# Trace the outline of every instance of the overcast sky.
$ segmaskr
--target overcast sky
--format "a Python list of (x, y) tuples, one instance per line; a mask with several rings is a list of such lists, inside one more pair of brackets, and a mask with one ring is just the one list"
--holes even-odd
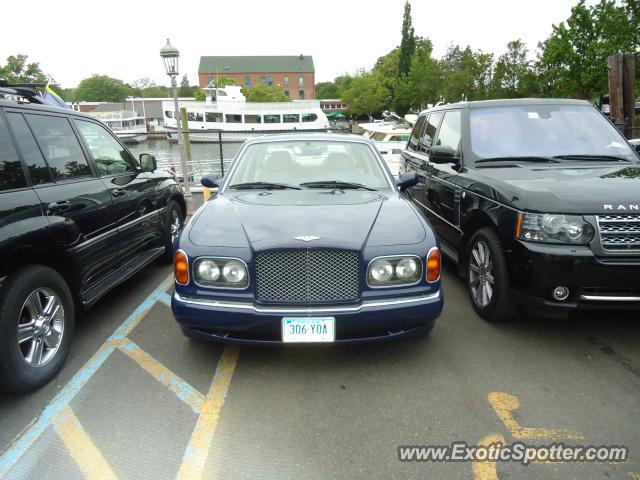
[[(4, 63), (8, 54), (23, 53), (39, 63), (42, 69), (64, 87), (71, 87), (92, 74), (106, 74), (131, 82), (142, 77), (149, 77), (159, 83), (168, 83), (158, 53), (168, 36), (181, 53), (180, 74), (187, 73), (192, 84), (196, 84), (199, 56), (207, 55), (313, 55), (317, 81), (327, 81), (345, 72), (352, 73), (359, 68), (370, 68), (378, 58), (400, 43), (404, 0), (267, 0), (154, 1), (150, 2), (130, 0), (45, 2), (29, 0), (29, 15), (18, 21), (19, 15), (8, 14), (0, 30), (0, 62)], [(441, 56), (452, 43), (499, 54), (503, 52), (508, 41), (521, 38), (532, 50), (551, 33), (552, 25), (566, 19), (577, 0), (412, 0), (413, 23), (416, 35), (428, 37), (433, 41), (436, 55)]]

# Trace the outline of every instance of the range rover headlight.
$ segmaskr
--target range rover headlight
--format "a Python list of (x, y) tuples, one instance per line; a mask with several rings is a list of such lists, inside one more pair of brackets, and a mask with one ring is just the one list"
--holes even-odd
[(249, 274), (245, 263), (239, 259), (227, 258), (207, 258), (198, 258), (194, 263), (194, 277), (195, 283), (202, 287), (227, 288), (243, 289), (247, 287), (249, 283)]
[(586, 245), (592, 240), (595, 232), (592, 226), (584, 220), (582, 216), (558, 214), (543, 214), (519, 213), (516, 233), (516, 237), (522, 240), (543, 243), (569, 244)]
[(421, 259), (417, 256), (408, 255), (406, 256), (400, 256), (378, 257), (370, 262), (367, 275), (367, 283), (372, 287), (398, 286), (414, 284), (418, 282), (422, 275), (422, 264)]

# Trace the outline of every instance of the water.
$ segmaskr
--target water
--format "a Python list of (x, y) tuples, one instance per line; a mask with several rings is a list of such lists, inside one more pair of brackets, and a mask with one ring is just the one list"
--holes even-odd
[[(178, 175), (182, 175), (181, 162), (181, 151), (184, 146), (172, 143), (165, 139), (150, 138), (143, 142), (127, 146), (137, 159), (141, 153), (148, 153), (155, 156), (159, 169), (173, 169)], [(189, 166), (195, 182), (199, 184), (200, 177), (204, 174), (213, 174), (221, 176), (220, 143), (191, 143), (191, 160)], [(240, 147), (242, 143), (230, 143), (222, 142), (222, 153), (225, 173), (228, 169), (231, 160)]]

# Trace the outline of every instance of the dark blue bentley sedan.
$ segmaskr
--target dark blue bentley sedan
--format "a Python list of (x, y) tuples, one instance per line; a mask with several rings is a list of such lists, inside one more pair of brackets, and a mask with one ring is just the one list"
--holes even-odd
[(201, 180), (204, 186), (218, 189), (217, 193), (197, 210), (177, 241), (175, 257), (175, 292), (172, 298), (172, 309), (185, 334), (192, 338), (245, 343), (354, 342), (378, 340), (429, 333), (442, 310), (443, 300), (440, 278), (440, 253), (437, 240), (429, 224), (405, 196), (402, 190), (417, 183), (416, 174), (405, 174), (395, 181), (373, 143), (361, 137), (313, 134), (261, 137), (245, 141), (224, 181), (208, 175)]

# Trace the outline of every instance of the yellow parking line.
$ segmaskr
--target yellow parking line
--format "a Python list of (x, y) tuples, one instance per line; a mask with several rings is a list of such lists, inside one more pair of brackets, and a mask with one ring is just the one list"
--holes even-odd
[(103, 456), (89, 437), (70, 407), (67, 404), (60, 412), (54, 421), (54, 428), (79, 468), (88, 480), (117, 480), (116, 476)]
[[(475, 480), (500, 480), (497, 474), (496, 461), (478, 461), (473, 463), (472, 467), (473, 467), (474, 476)], [(500, 443), (505, 444), (505, 438), (500, 434), (496, 433), (485, 437), (480, 440), (479, 445), (489, 446), (495, 443)]]
[(176, 479), (183, 479), (194, 480), (201, 479), (205, 464), (218, 422), (220, 411), (224, 403), (238, 358), (240, 349), (235, 345), (227, 345), (222, 354), (213, 380), (206, 398), (201, 408), (201, 412), (184, 455), (182, 464)]
[(518, 409), (521, 405), (519, 400), (516, 396), (501, 392), (491, 392), (488, 397), (489, 402), (492, 406), (499, 417), (515, 439), (566, 439), (581, 440), (585, 438), (579, 433), (563, 429), (536, 428), (532, 427), (522, 427), (514, 418), (512, 412)]
[(205, 399), (204, 395), (197, 391), (189, 384), (135, 344), (132, 340), (127, 338), (122, 340), (119, 346), (119, 350), (126, 354), (130, 358), (136, 362), (139, 366), (173, 392), (190, 407), (196, 414), (200, 413), (200, 409)]
[(628, 475), (632, 480), (640, 480), (640, 473), (629, 472)]

